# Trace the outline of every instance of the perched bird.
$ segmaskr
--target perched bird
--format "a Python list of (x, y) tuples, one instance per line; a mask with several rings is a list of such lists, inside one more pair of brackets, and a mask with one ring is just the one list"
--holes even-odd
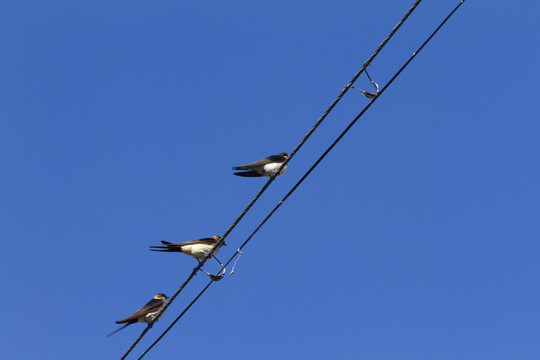
[(246, 165), (238, 166), (231, 168), (234, 170), (246, 170), (242, 172), (235, 172), (234, 175), (246, 177), (278, 177), (284, 174), (287, 170), (288, 164), (284, 166), (282, 170), (276, 175), (277, 172), (281, 165), (289, 158), (288, 154), (283, 152), (276, 155), (272, 155), (263, 159), (257, 161)]
[(167, 303), (166, 299), (169, 298), (164, 293), (159, 293), (154, 295), (152, 299), (140, 309), (131, 315), (121, 320), (116, 321), (117, 324), (125, 324), (124, 326), (114, 331), (108, 335), (108, 337), (114, 334), (128, 326), (134, 323), (141, 322), (145, 322), (151, 325), (163, 315), (162, 309)]
[[(150, 251), (175, 252), (181, 252), (194, 258), (200, 262), (208, 255), (219, 241), (221, 237), (216, 235), (216, 236), (179, 243), (173, 243), (162, 240), (163, 246), (151, 246)], [(216, 247), (210, 256), (217, 260), (223, 268), (223, 264), (216, 258), (216, 256), (221, 246), (226, 245), (223, 241), (220, 246)]]

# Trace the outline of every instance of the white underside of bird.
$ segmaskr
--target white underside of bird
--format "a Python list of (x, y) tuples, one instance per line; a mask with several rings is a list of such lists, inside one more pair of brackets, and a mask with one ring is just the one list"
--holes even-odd
[[(165, 311), (161, 312), (161, 309), (155, 312), (149, 313), (145, 316), (144, 321), (149, 323), (154, 321), (162, 317)], [(155, 318), (158, 316), (159, 316), (157, 319)]]
[[(264, 172), (269, 175), (265, 175), (266, 177), (270, 177), (275, 175), (279, 169), (281, 167), (282, 163), (270, 163), (272, 164), (267, 164), (263, 166)], [(280, 172), (276, 177), (282, 176), (286, 171), (288, 167), (288, 164), (283, 167), (283, 168)]]
[[(182, 246), (181, 250), (182, 252), (195, 258), (200, 261), (202, 261), (211, 251), (214, 246), (215, 245), (199, 244), (194, 244), (190, 245), (186, 245)], [(213, 251), (212, 256), (218, 255), (217, 254), (220, 248), (217, 248)]]

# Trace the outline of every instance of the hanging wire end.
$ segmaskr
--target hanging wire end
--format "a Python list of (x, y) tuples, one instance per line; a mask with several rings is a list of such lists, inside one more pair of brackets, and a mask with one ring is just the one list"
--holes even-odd
[(237, 251), (239, 254), (238, 258), (235, 261), (233, 265), (233, 267), (230, 273), (229, 272), (229, 276), (233, 275), (234, 273), (234, 269), (241, 255), (243, 254), (241, 250), (239, 248)]

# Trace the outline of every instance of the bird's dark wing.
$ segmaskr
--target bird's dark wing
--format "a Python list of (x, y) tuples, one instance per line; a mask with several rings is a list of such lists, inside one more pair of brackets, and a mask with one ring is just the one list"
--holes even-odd
[(166, 246), (150, 246), (150, 251), (181, 252), (182, 246), (191, 245), (201, 244), (208, 245), (214, 245), (220, 240), (216, 240), (213, 238), (201, 238), (203, 239), (198, 239), (190, 241), (179, 243), (173, 243), (165, 241), (160, 241)]
[(166, 246), (150, 246), (150, 250), (153, 251), (172, 252), (181, 252), (182, 247), (181, 243), (173, 243), (162, 240), (161, 242)]
[(128, 317), (115, 322), (121, 324), (125, 323), (129, 324), (134, 323), (139, 321), (139, 318), (143, 317), (150, 313), (157, 311), (163, 306), (165, 301), (161, 299), (152, 299), (140, 309)]
[(281, 155), (272, 155), (264, 159), (269, 161), (267, 163), (273, 162), (277, 162), (280, 163), (285, 161), (287, 159), (283, 156)]
[(208, 245), (214, 245), (220, 240), (216, 240), (213, 238), (201, 238), (203, 239), (198, 239), (186, 242), (175, 244), (176, 245), (182, 246), (189, 245), (201, 244)]
[(250, 170), (250, 171), (241, 172), (237, 172), (233, 173), (235, 175), (245, 177), (259, 177), (264, 176), (254, 171)]
[(115, 330), (106, 336), (109, 337), (120, 331), (124, 329), (128, 326), (130, 325), (130, 323), (126, 323), (125, 325)]
[[(280, 163), (285, 161), (286, 160), (285, 156), (281, 155), (272, 155), (265, 158), (259, 160), (255, 162), (249, 164), (238, 166), (231, 168), (234, 170), (252, 170), (260, 172), (263, 170), (264, 165), (277, 162)], [(251, 175), (247, 175), (245, 176), (249, 176)]]
[(268, 158), (264, 158), (252, 163), (244, 165), (238, 166), (231, 168), (234, 170), (253, 170), (262, 169), (263, 166), (271, 162), (273, 162)]

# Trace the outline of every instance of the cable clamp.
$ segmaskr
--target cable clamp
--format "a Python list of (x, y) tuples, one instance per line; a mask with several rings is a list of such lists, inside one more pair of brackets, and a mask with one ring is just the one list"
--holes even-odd
[(379, 85), (375, 82), (372, 80), (367, 71), (367, 69), (364, 70), (368, 78), (374, 87), (375, 88), (375, 92), (374, 93), (362, 90), (352, 86), (350, 87), (352, 88), (363, 93), (367, 98), (372, 99), (376, 97), (379, 93)]
[(225, 267), (222, 267), (218, 274), (212, 274), (208, 272), (201, 268), (202, 269), (198, 269), (203, 272), (210, 277), (211, 280), (216, 282), (222, 280), (224, 277), (226, 271)]

